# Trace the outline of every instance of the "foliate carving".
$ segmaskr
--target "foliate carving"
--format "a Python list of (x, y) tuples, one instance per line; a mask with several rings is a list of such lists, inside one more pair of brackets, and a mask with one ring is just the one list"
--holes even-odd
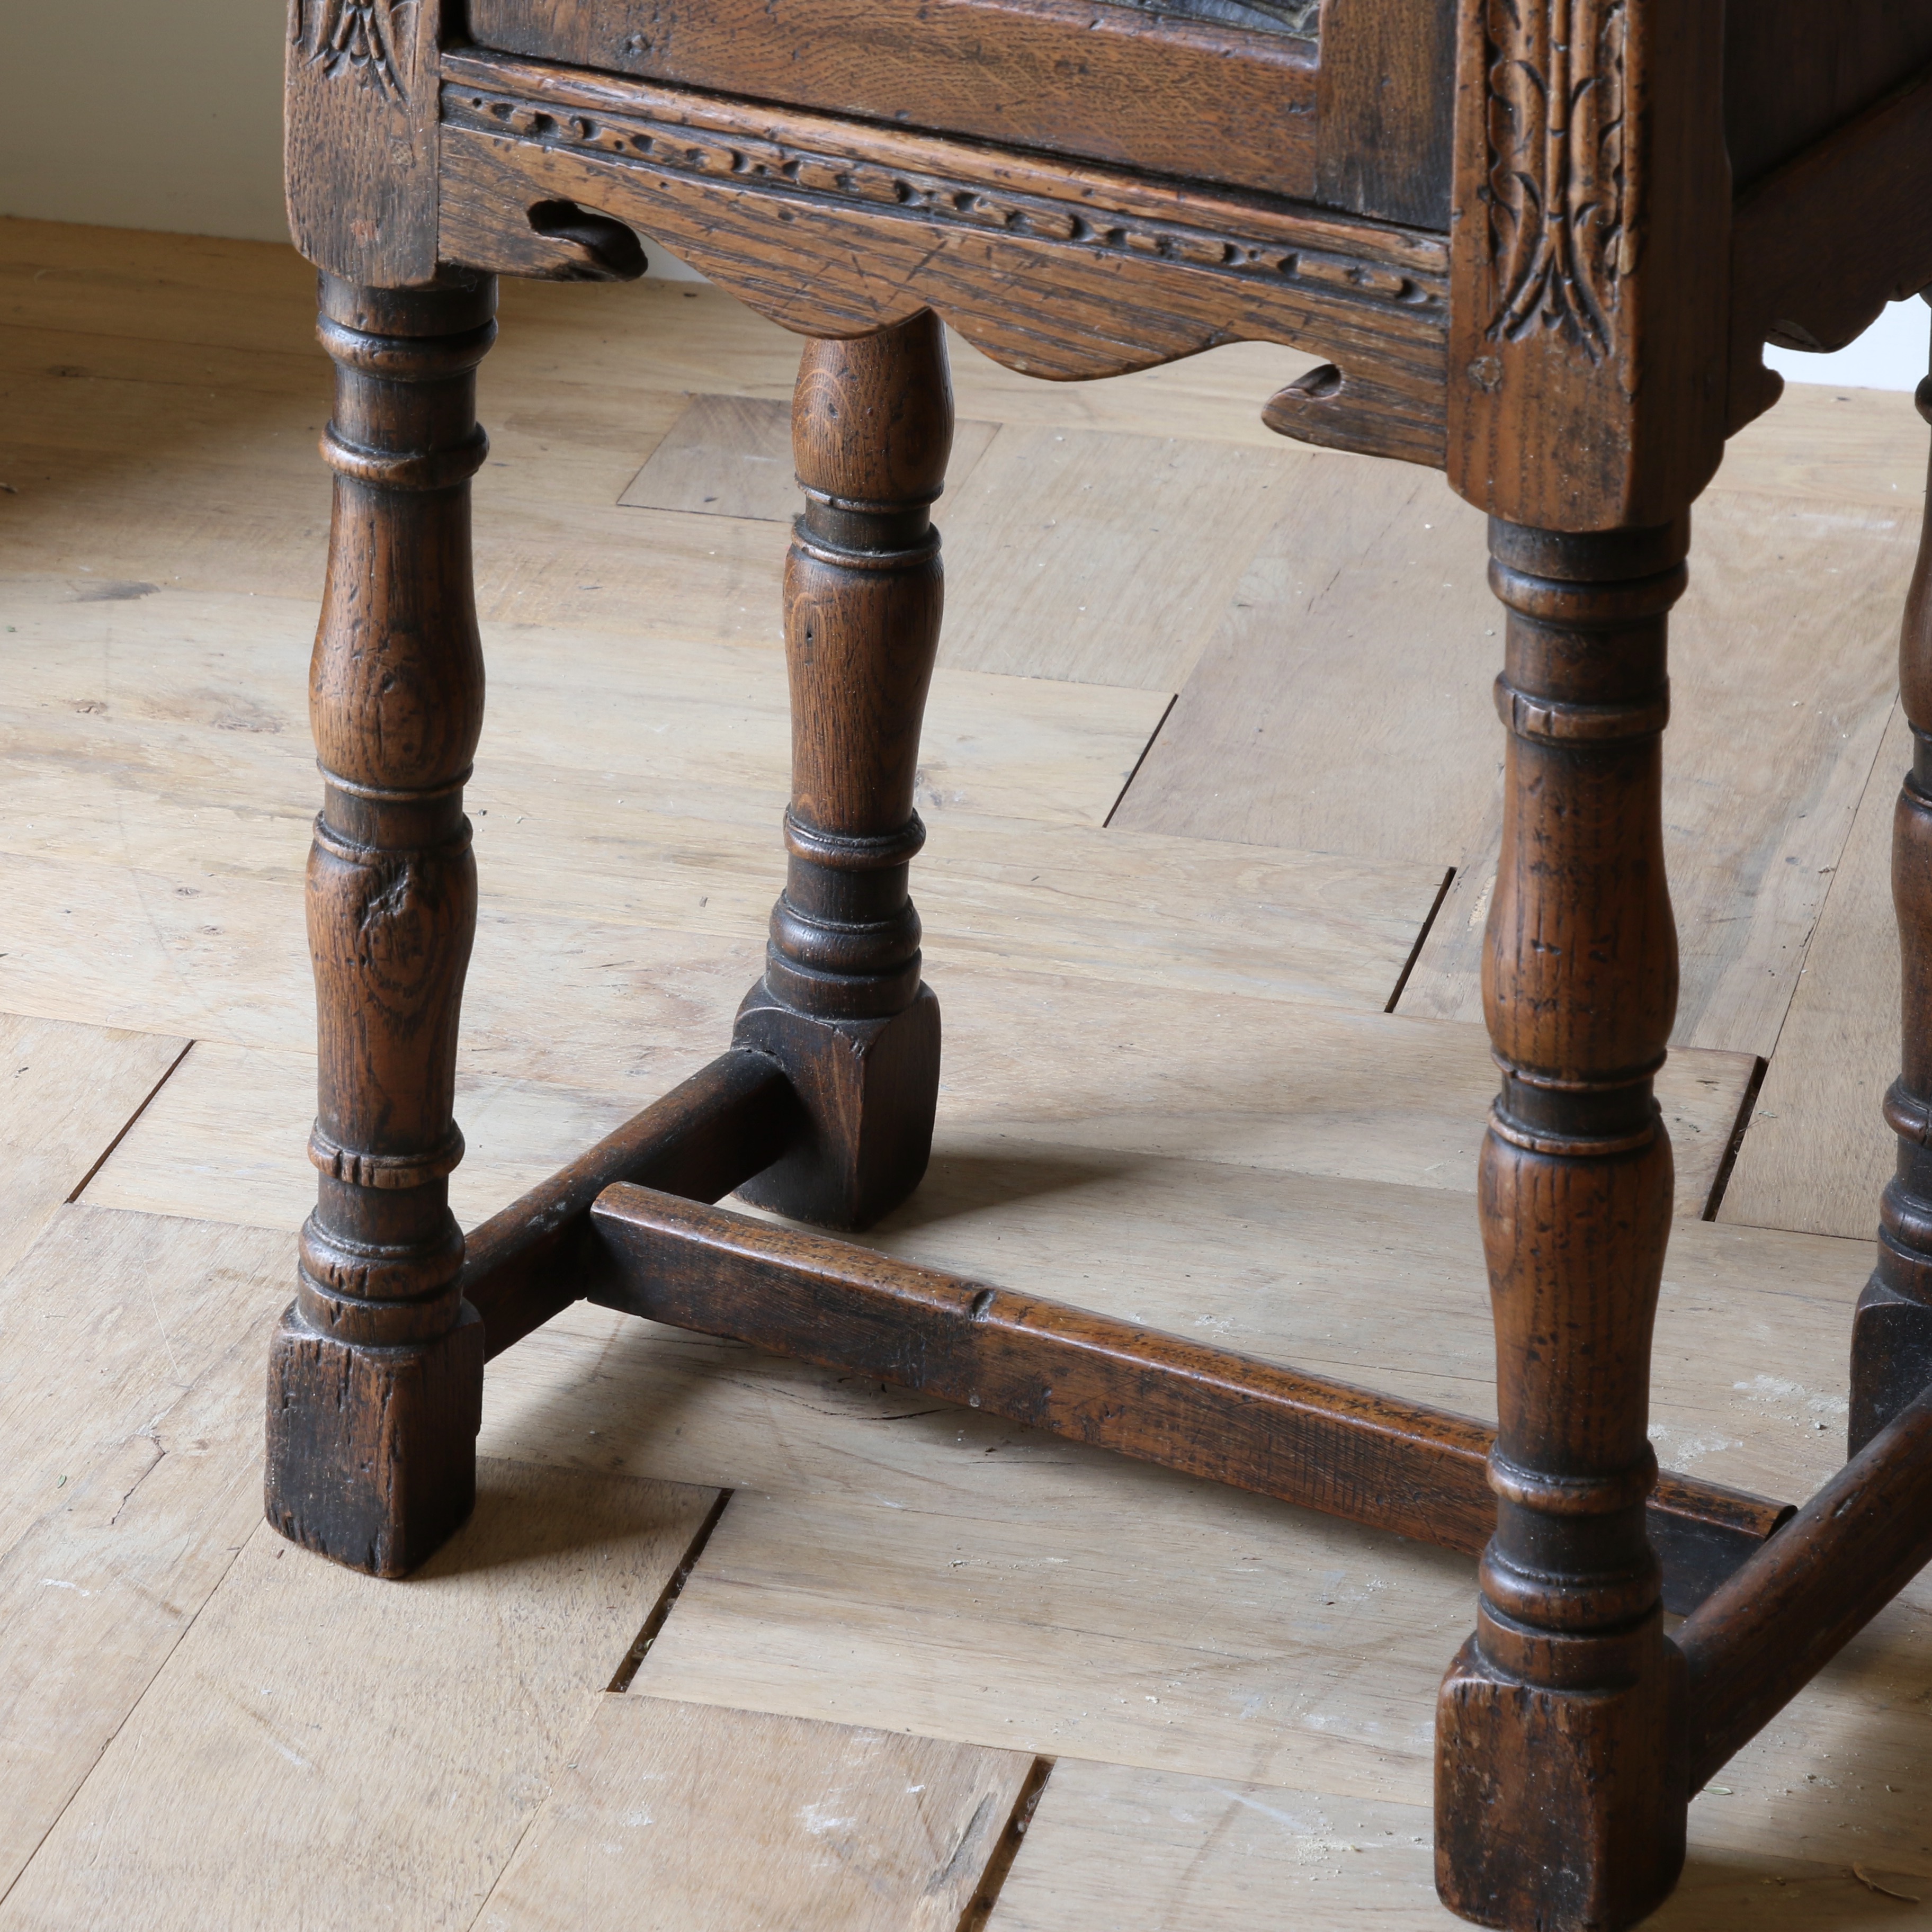
[(1557, 332), (1598, 362), (1610, 350), (1621, 278), (1634, 266), (1635, 237), (1631, 219), (1635, 154), (1627, 131), (1625, 67), (1627, 10), (1623, 0), (1486, 0), (1488, 174), (1485, 190), (1497, 301), (1487, 329), (1491, 338), (1520, 339), (1539, 329)]
[(312, 64), (330, 76), (359, 79), (388, 98), (400, 102), (406, 98), (404, 50), (413, 29), (415, 0), (295, 0), (296, 40)]
[(1417, 238), (1402, 236), (1382, 260), (1360, 245), (1345, 249), (1319, 222), (1309, 222), (1306, 244), (1294, 238), (1295, 224), (1274, 220), (1275, 235), (1218, 232), (1181, 221), (1108, 209), (1088, 194), (1076, 205), (983, 182), (808, 149), (794, 142), (693, 126), (635, 112), (583, 109), (452, 82), (442, 89), (443, 123), (572, 150), (664, 173), (705, 178), (738, 190), (773, 191), (903, 212), (926, 221), (1053, 241), (1214, 272), (1291, 284), (1442, 323), (1447, 310), (1447, 274), (1419, 265)]

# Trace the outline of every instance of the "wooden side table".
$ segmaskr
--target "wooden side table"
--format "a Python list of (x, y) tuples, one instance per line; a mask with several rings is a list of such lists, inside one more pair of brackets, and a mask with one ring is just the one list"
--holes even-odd
[[(1763, 343), (1832, 348), (1932, 278), (1932, 10), (1917, 0), (1760, 0), (1748, 8), (1687, 0), (292, 0), (287, 65), (290, 202), (298, 244), (321, 271), (321, 339), (338, 365), (331, 562), (311, 688), (325, 793), (308, 883), (321, 1035), (318, 1202), (271, 1365), (267, 1508), (284, 1534), (344, 1564), (398, 1576), (424, 1560), (468, 1514), (484, 1361), (579, 1297), (878, 1376), (1046, 1429), (1483, 1556), (1475, 1630), (1444, 1677), (1437, 1713), (1437, 1882), (1458, 1912), (1520, 1932), (1629, 1925), (1675, 1883), (1690, 1796), (1932, 1556), (1932, 593), (1923, 560), (1904, 627), (1902, 681), (1917, 751), (1898, 806), (1895, 882), (1905, 952), (1904, 1071), (1886, 1102), (1900, 1156), (1852, 1342), (1852, 1460), (1801, 1511), (1658, 1471), (1646, 1435), (1651, 1332), (1671, 1212), (1671, 1151), (1651, 1090), (1673, 1021), (1677, 962), (1659, 824), (1666, 614), (1684, 587), (1691, 506), (1735, 430), (1776, 400)], [(731, 1191), (802, 1223), (860, 1228), (917, 1186), (930, 1148), (940, 1036), (910, 894), (914, 755), (941, 615), (938, 499), (952, 429), (941, 316), (996, 358), (1051, 380), (1106, 376), (1245, 338), (1297, 344), (1329, 359), (1266, 404), (1271, 426), (1306, 441), (1438, 466), (1490, 518), (1491, 583), (1509, 614), (1497, 704), (1508, 737), (1505, 828), (1483, 975), (1502, 1084), (1480, 1160), (1480, 1208), (1497, 1328), (1498, 1430), (710, 1206)], [(482, 668), (469, 574), (468, 484), (486, 449), (472, 404), (500, 274), (596, 280), (641, 272), (640, 232), (806, 338), (794, 416), (802, 508), (785, 577), (795, 769), (767, 964), (722, 1058), (466, 1240), (447, 1207), (458, 1017), (477, 890), (461, 795), (482, 723)]]

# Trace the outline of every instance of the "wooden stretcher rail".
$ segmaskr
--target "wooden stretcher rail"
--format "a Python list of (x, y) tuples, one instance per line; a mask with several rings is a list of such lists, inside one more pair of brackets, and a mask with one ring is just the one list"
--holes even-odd
[[(634, 1186), (615, 1186), (597, 1199), (591, 1217), (609, 1252), (590, 1298), (650, 1319), (743, 1341), (775, 1353), (849, 1370), (1148, 1461), (1469, 1554), (1480, 1551), (1496, 1526), (1486, 1467), (1494, 1432), (1479, 1422), (1053, 1302), (905, 1262), (872, 1251)], [(1652, 1534), (1664, 1562), (1666, 1605), (1694, 1608), (1792, 1514), (1787, 1506), (1666, 1473), (1649, 1505)]]
[(1932, 1390), (1900, 1413), (1802, 1508), (1777, 1538), (1740, 1568), (1688, 1620), (1677, 1636), (1690, 1672), (1691, 1790), (1696, 1790), (1767, 1724), (1932, 1559)]
[(790, 1082), (774, 1062), (754, 1051), (733, 1050), (718, 1058), (552, 1177), (482, 1224), (468, 1237), (463, 1293), (484, 1321), (487, 1355), (494, 1357), (586, 1294), (603, 1262), (604, 1250), (590, 1227), (589, 1209), (600, 1192), (616, 1181), (637, 1181), (709, 1202), (728, 1193), (777, 1159), (802, 1118)]

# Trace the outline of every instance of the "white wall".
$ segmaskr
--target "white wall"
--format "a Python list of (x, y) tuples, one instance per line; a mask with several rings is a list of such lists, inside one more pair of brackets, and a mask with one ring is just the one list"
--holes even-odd
[(1916, 297), (1890, 305), (1860, 338), (1845, 349), (1828, 356), (1772, 348), (1766, 350), (1765, 362), (1790, 382), (1814, 382), (1834, 386), (1911, 391), (1926, 376), (1932, 340), (1932, 308)]
[(279, 178), (280, 98), (285, 0), (0, 0), (0, 212), (68, 221), (286, 241)]
[[(280, 99), (287, 0), (0, 0), (0, 215), (286, 242), (280, 177)], [(646, 248), (653, 273), (687, 279), (692, 273), (658, 245)]]
[[(286, 239), (280, 182), (280, 92), (286, 0), (0, 0), (0, 214), (266, 240)], [(1917, 300), (1894, 305), (1855, 346), (1828, 358), (1773, 350), (1766, 360), (1791, 381), (1910, 391), (1926, 374), (1932, 312)], [(662, 247), (647, 247), (653, 274), (690, 274)]]

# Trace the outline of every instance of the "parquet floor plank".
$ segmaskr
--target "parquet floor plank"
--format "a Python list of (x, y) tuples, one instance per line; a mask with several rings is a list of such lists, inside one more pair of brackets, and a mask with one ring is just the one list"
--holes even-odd
[(0, 1907), (0, 1928), (202, 1928), (212, 1924), (467, 1929), (567, 1763), (608, 1679), (711, 1507), (709, 1492), (487, 1461), (479, 1467), (478, 1513), (452, 1543), (405, 1583), (383, 1582), (302, 1555), (260, 1522)]
[(0, 1288), (0, 1896), (12, 1885), (260, 1522), (262, 1370), (270, 1324), (291, 1292), (293, 1253), (286, 1234), (108, 1212), (83, 1205), (64, 1208)]
[[(1698, 506), (1690, 590), (1672, 620), (1672, 723), (1664, 739), (1664, 843), (1679, 935), (1682, 988), (1673, 1042), (1772, 1056), (1896, 696), (1897, 628), (1916, 548), (1919, 507), (1805, 503), (1714, 488)], [(1500, 815), (1492, 814), (1480, 844), (1466, 852), (1405, 992), (1402, 1010), (1442, 1017), (1479, 1017), (1481, 936), (1500, 836)]]
[[(989, 1923), (988, 1932), (1241, 1932), (1271, 1923), (1393, 1932), (1449, 1932), (1463, 1924), (1435, 1898), (1428, 1808), (1069, 1760), (1056, 1766)], [(1922, 1926), (1928, 1915), (1910, 1909), (1928, 1890), (1922, 1880), (1868, 1868), (1869, 1884), (1843, 1864), (1810, 1863), (1705, 1844), (1701, 1829), (1706, 1812), (1726, 1801), (1708, 1796), (1692, 1806), (1690, 1856), (1677, 1892), (1646, 1925), (1654, 1932), (1851, 1932), (1851, 1928)]]
[(6, 1178), (0, 1192), (0, 1278), (14, 1264), (65, 1202), (75, 1195), (181, 1060), (189, 1044), (185, 1039), (91, 1027), (0, 1012), (0, 1168)]
[(477, 1921), (478, 1932), (567, 1932), (608, 1926), (658, 1932), (956, 1932), (1034, 1770), (1030, 1755), (746, 1712), (668, 1702), (634, 1693), (602, 1699), (552, 1795)]
[(1896, 1166), (1898, 1142), (1882, 1118), (1882, 1096), (1899, 1069), (1901, 967), (1891, 886), (1892, 826), (1900, 782), (1912, 763), (1911, 730), (1901, 711), (1894, 711), (1831, 882), (1799, 980), (1721, 1204), (1720, 1220), (1870, 1239), (1876, 1229), (1880, 1196)]
[[(1481, 519), (1451, 496), (1440, 478), (1393, 470), (1345, 495), (1311, 500), (1269, 540), (1114, 816), (1121, 826), (1444, 862), (1456, 873), (1404, 992), (1401, 1010), (1420, 1016), (1480, 1020), (1480, 948), (1499, 841), (1502, 735), (1489, 695), (1502, 656), (1500, 615), (1483, 580)], [(1679, 933), (1682, 978), (1676, 1042), (1769, 1056), (1895, 693), (1895, 632), (1917, 542), (1918, 502), (1873, 506), (1811, 503), (1716, 488), (1700, 505), (1690, 591), (1672, 622), (1673, 723), (1665, 740), (1665, 840)]]

